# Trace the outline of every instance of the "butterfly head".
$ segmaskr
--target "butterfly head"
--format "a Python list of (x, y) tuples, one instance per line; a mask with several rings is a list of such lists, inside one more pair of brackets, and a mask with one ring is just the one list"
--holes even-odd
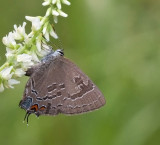
[(64, 56), (64, 53), (62, 49), (58, 49), (55, 51), (53, 51), (46, 56), (41, 60), (41, 62), (46, 63), (46, 62), (50, 62), (56, 58)]
[(62, 49), (58, 49), (52, 53), (52, 56), (56, 57), (63, 56), (64, 56), (64, 53)]

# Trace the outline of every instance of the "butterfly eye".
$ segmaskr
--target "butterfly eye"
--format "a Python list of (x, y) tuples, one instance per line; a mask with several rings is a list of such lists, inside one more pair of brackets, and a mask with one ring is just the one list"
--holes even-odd
[(59, 52), (61, 55), (62, 57), (64, 54), (64, 53), (61, 49)]
[(64, 54), (63, 50), (59, 49), (55, 51), (57, 51), (62, 57)]

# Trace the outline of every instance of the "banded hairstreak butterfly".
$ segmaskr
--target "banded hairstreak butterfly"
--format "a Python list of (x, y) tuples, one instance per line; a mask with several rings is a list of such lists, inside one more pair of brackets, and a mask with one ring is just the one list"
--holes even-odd
[(95, 84), (79, 69), (76, 65), (66, 58), (65, 58), (62, 50), (59, 49), (51, 53), (41, 60), (41, 62), (27, 70), (26, 75), (30, 77), (26, 85), (23, 97), (19, 104), (22, 109), (26, 110), (26, 114), (24, 120), (27, 118), (27, 124), (29, 115), (33, 113), (37, 116), (44, 115), (56, 115), (60, 113), (73, 115), (74, 114), (78, 114), (83, 113), (94, 110), (99, 108), (105, 104), (105, 98)]

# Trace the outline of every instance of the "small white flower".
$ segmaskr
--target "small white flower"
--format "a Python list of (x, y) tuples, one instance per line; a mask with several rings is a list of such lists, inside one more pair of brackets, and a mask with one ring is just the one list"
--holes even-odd
[(25, 45), (26, 44), (29, 44), (31, 39), (34, 35), (33, 31), (32, 31), (28, 34), (27, 39), (24, 40)]
[(15, 76), (20, 77), (21, 77), (26, 73), (23, 69), (19, 68), (20, 69), (16, 69), (14, 73)]
[(25, 71), (29, 70), (27, 69), (34, 65), (35, 64), (31, 61), (32, 62), (26, 62), (28, 63), (24, 62), (23, 64), (22, 67)]
[(43, 32), (43, 35), (47, 32), (48, 26), (49, 23), (47, 21), (44, 25), (42, 32)]
[(52, 12), (51, 6), (50, 8), (48, 8), (45, 16), (48, 17)]
[(42, 25), (39, 17), (34, 17), (26, 16), (25, 18), (29, 21), (33, 22), (32, 23), (32, 29), (33, 31), (37, 31), (41, 28), (41, 24)]
[(44, 43), (42, 43), (42, 46), (43, 50), (48, 52), (49, 54), (51, 52), (53, 48), (50, 46)]
[(45, 23), (45, 24), (42, 31), (44, 36), (45, 32), (46, 33), (48, 25), (48, 23)]
[(35, 63), (31, 61), (32, 62), (25, 62), (21, 63), (20, 67), (26, 72), (28, 69), (29, 68), (31, 68)]
[(11, 78), (13, 74), (13, 71), (11, 74), (11, 72), (13, 68), (13, 66), (9, 66), (11, 67), (7, 67), (3, 69), (0, 73), (0, 77), (1, 75), (2, 79), (7, 80), (11, 79)]
[(41, 26), (46, 23), (46, 15), (45, 17), (41, 17), (41, 23), (40, 21)]
[(52, 11), (52, 15), (57, 16), (59, 16), (59, 14), (54, 8)]
[[(31, 55), (27, 54), (20, 54), (22, 55), (18, 55), (17, 58), (17, 63), (18, 61), (21, 66), (21, 68), (25, 71), (30, 67), (34, 65), (34, 62), (32, 61), (33, 59)], [(20, 63), (20, 62), (21, 62), (22, 63)]]
[(12, 57), (16, 51), (17, 50), (13, 50), (7, 47), (6, 48), (7, 53), (5, 54), (6, 56), (6, 58)]
[(68, 5), (72, 4), (67, 0), (61, 0), (62, 2), (63, 3), (67, 5)]
[(3, 83), (0, 83), (0, 92), (3, 92), (4, 90), (4, 88)]
[(15, 31), (13, 33), (15, 41), (16, 40), (22, 40), (26, 38), (27, 38), (27, 33), (26, 35), (25, 30), (26, 22), (23, 22), (23, 25), (18, 27), (16, 26), (18, 25), (14, 25), (14, 27)]
[(64, 17), (65, 17), (69, 16), (61, 10), (58, 10), (59, 14)]
[[(29, 45), (27, 44), (29, 44), (31, 39), (33, 36), (30, 35), (30, 38), (29, 36), (29, 34), (26, 39), (25, 39), (23, 44)], [(32, 32), (33, 32), (33, 31), (32, 30)], [(30, 34), (31, 34), (31, 33), (30, 32)]]
[(54, 16), (54, 22), (57, 23), (58, 23), (58, 17), (56, 16)]
[(58, 0), (52, 0), (52, 4), (55, 4), (57, 1)]
[[(23, 24), (18, 26), (19, 25), (14, 25), (14, 30), (5, 36), (2, 40), (4, 44), (5, 46), (6, 44), (6, 54), (7, 62), (3, 66), (1, 69), (0, 74), (0, 92), (4, 91), (5, 86), (7, 88), (14, 88), (13, 85), (18, 84), (21, 82), (11, 78), (18, 77), (22, 77), (26, 72), (24, 71), (28, 70), (28, 68), (32, 67), (35, 63), (40, 62), (40, 58), (45, 56), (51, 52), (52, 51), (52, 47), (47, 45), (47, 43), (50, 39), (50, 35), (51, 36), (56, 39), (59, 37), (57, 35), (50, 23), (49, 17), (53, 14), (54, 22), (57, 23), (58, 21), (58, 17), (59, 15), (65, 17), (69, 16), (61, 10), (62, 6), (62, 3), (70, 6), (70, 2), (67, 0), (43, 0), (45, 1), (41, 4), (44, 6), (49, 6), (44, 17), (37, 16), (37, 17), (26, 16), (25, 18), (32, 23), (32, 26), (31, 31), (27, 36), (25, 28), (26, 26), (26, 22), (23, 22)], [(7, 67), (3, 68), (5, 65)], [(43, 35), (45, 39), (42, 37)], [(57, 55), (56, 52), (55, 55)]]
[(60, 0), (57, 0), (57, 3), (56, 4), (58, 9), (61, 9), (61, 4)]
[(44, 6), (46, 6), (50, 4), (51, 2), (51, 0), (44, 0), (46, 1), (41, 4)]
[(18, 84), (21, 82), (14, 79), (10, 79), (9, 81), (8, 79), (8, 87), (10, 88), (14, 88), (13, 85)]
[(14, 38), (14, 34), (11, 32), (9, 32), (8, 37), (6, 34), (5, 38), (4, 36), (2, 40), (3, 44), (10, 48), (15, 48), (16, 42)]
[(50, 29), (51, 27), (50, 32), (50, 34), (53, 38), (58, 39), (58, 37), (54, 30), (53, 29), (51, 25)]
[(48, 53), (49, 55), (48, 51), (44, 50), (40, 50), (42, 51), (40, 52), (37, 51), (37, 55), (41, 57), (43, 57), (47, 55)]
[(48, 54), (52, 51), (52, 47), (47, 45), (47, 44), (42, 43), (42, 48), (41, 52), (37, 52), (38, 55), (42, 57), (47, 55)]
[(41, 52), (41, 41), (39, 40), (36, 41), (36, 46), (39, 52), (40, 50)]
[(48, 23), (46, 23), (43, 28), (43, 32), (42, 30), (44, 36), (47, 41), (51, 40), (49, 38), (48, 25)]
[(31, 62), (32, 58), (33, 57), (27, 54), (20, 54), (22, 55), (18, 55), (17, 58), (17, 62)]
[(47, 30), (46, 33), (44, 35), (45, 39), (49, 42), (50, 38), (49, 37), (49, 32)]
[(37, 55), (33, 50), (30, 54), (32, 56), (32, 60), (36, 62), (40, 62), (40, 61)]
[(39, 37), (35, 38), (37, 39), (36, 42), (36, 46), (39, 52), (40, 50), (41, 52), (41, 39), (42, 39), (40, 35)]
[[(59, 37), (57, 35), (50, 24), (46, 23), (43, 28), (43, 34), (46, 40), (49, 41), (50, 40), (49, 36), (50, 34), (53, 38), (57, 39)], [(38, 47), (37, 46), (37, 48), (38, 48)]]

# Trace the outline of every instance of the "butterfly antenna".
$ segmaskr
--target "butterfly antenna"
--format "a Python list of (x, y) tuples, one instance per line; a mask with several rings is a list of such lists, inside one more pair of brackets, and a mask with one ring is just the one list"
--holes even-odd
[(58, 44), (60, 45), (60, 49), (63, 50), (64, 50), (62, 44), (61, 40), (60, 39), (59, 37), (58, 39)]
[[(60, 49), (59, 46), (58, 46), (52, 42), (51, 41), (52, 46), (53, 44), (56, 49)], [(58, 39), (59, 39), (59, 38), (58, 37)]]
[[(62, 43), (59, 37), (58, 38), (58, 45), (54, 44), (56, 43), (50, 42), (53, 46), (54, 45), (55, 48), (57, 49), (61, 49), (63, 51), (64, 50), (62, 46)], [(49, 44), (41, 43), (44, 45), (42, 47), (45, 45), (49, 47), (50, 49), (51, 47), (53, 51), (53, 49), (52, 46), (48, 45)], [(52, 27), (55, 33), (57, 34), (55, 28), (53, 24), (52, 23)], [(42, 35), (43, 38), (48, 42), (49, 42), (46, 38)]]
[[(58, 37), (58, 45), (54, 44), (51, 42), (57, 49), (61, 49), (63, 51), (64, 50), (62, 44), (61, 39), (60, 41), (60, 37)], [(53, 24), (52, 23), (52, 27), (55, 33), (57, 34), (57, 33)]]

